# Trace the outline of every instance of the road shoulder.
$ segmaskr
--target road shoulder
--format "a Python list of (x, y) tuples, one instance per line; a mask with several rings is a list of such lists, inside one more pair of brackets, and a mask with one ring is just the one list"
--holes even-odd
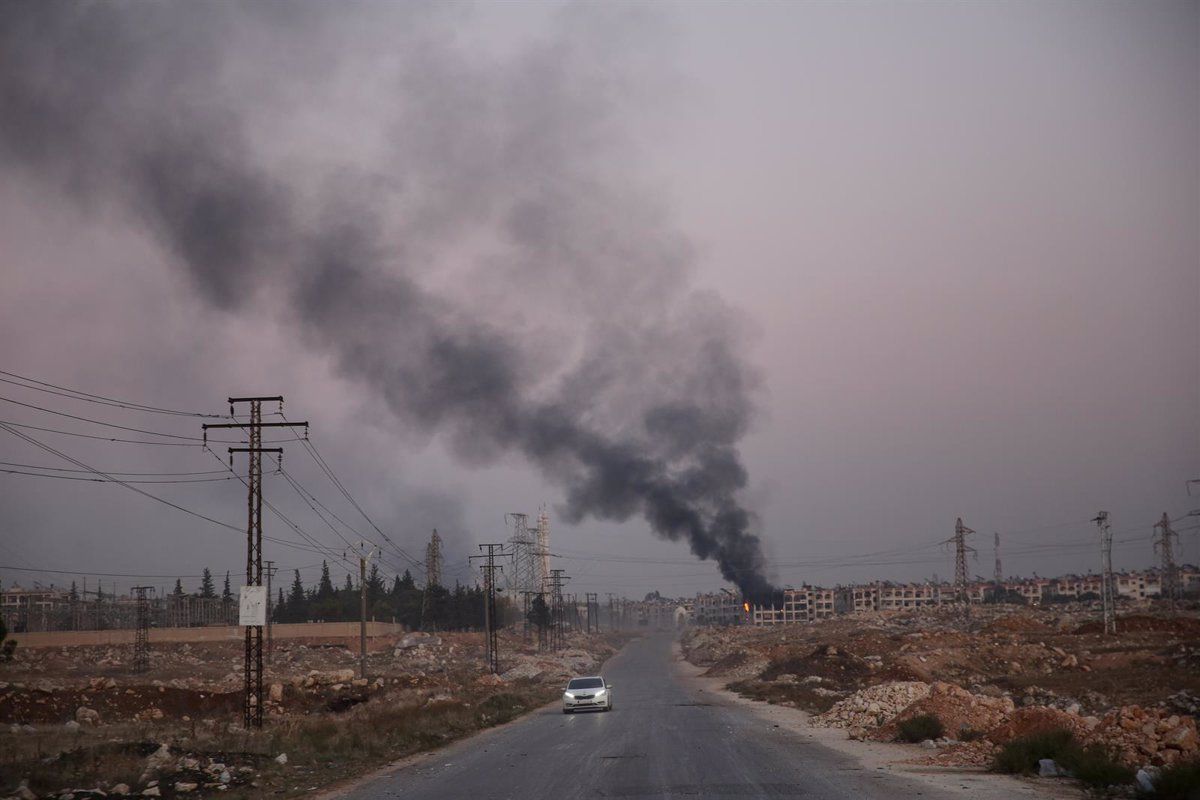
[(917, 757), (919, 753), (914, 748), (900, 744), (856, 741), (846, 738), (845, 730), (815, 727), (809, 724), (810, 715), (802, 710), (749, 699), (725, 688), (725, 679), (703, 676), (705, 668), (694, 665), (684, 659), (677, 640), (673, 645), (673, 664), (683, 684), (694, 691), (706, 694), (726, 704), (744, 707), (765, 723), (790, 731), (816, 746), (822, 747), (854, 759), (862, 769), (895, 774), (947, 793), (966, 793), (974, 800), (1010, 800), (1014, 798), (1029, 798), (1033, 800), (1066, 800), (1087, 796), (1071, 782), (1051, 779), (1032, 779), (989, 773), (978, 769), (933, 767), (903, 763)]

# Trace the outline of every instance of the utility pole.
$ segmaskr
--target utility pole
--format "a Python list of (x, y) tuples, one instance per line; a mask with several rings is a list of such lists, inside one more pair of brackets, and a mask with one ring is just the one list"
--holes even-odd
[(599, 610), (597, 593), (585, 593), (585, 600), (587, 604), (587, 627), (589, 635), (593, 630), (593, 618), (596, 617), (595, 622), (595, 629), (598, 634), (599, 626), (598, 616)]
[(968, 551), (975, 552), (974, 548), (967, 546), (965, 536), (976, 533), (964, 525), (961, 517), (956, 520), (955, 535), (944, 543), (955, 543), (955, 564), (956, 568), (955, 581), (955, 603), (961, 603), (964, 617), (969, 615), (969, 599), (967, 589), (967, 570), (966, 555)]
[(147, 586), (133, 586), (132, 590), (136, 597), (137, 626), (135, 636), (133, 662), (132, 666), (135, 673), (146, 673), (149, 668), (148, 645), (148, 634), (150, 618), (150, 610), (147, 592), (153, 592), (153, 587)]
[(563, 597), (562, 590), (564, 583), (569, 577), (562, 574), (566, 571), (562, 569), (551, 569), (549, 581), (551, 592), (552, 616), (552, 624), (551, 647), (552, 651), (557, 651), (562, 648), (564, 639), (563, 625), (564, 619)]
[(487, 562), (482, 568), (484, 574), (485, 590), (484, 606), (485, 616), (485, 652), (489, 671), (495, 674), (499, 672), (498, 643), (498, 622), (496, 618), (495, 595), (495, 570), (503, 571), (503, 567), (494, 563), (497, 555), (504, 556), (503, 543), (479, 544), (480, 551), (486, 550), (485, 555), (471, 556), (470, 560), (486, 558)]
[(1101, 560), (1102, 575), (1101, 580), (1101, 592), (1104, 633), (1108, 635), (1116, 634), (1115, 597), (1115, 591), (1111, 552), (1112, 548), (1112, 534), (1108, 511), (1100, 511), (1092, 521), (1096, 523), (1100, 534)]
[(616, 630), (616, 621), (614, 615), (614, 594), (610, 592), (607, 594), (608, 600), (609, 622), (609, 630)]
[(267, 589), (266, 596), (267, 609), (266, 626), (266, 638), (267, 642), (266, 663), (271, 664), (273, 652), (272, 619), (273, 611), (272, 579), (276, 569), (272, 560), (265, 560), (265, 565), (266, 585)]
[(1003, 583), (1003, 575), (1000, 550), (1000, 534), (994, 531), (994, 551), (995, 555), (994, 578), (994, 583), (998, 589)]
[(1178, 597), (1178, 585), (1174, 555), (1174, 544), (1177, 543), (1178, 535), (1171, 527), (1171, 521), (1165, 511), (1159, 521), (1154, 527), (1160, 531), (1154, 547), (1161, 553), (1162, 561), (1162, 576), (1160, 582), (1160, 596), (1167, 600), (1169, 613), (1174, 615), (1176, 611), (1176, 605)]
[[(234, 452), (243, 452), (248, 454), (248, 511), (246, 583), (243, 590), (263, 587), (262, 528), (262, 453), (273, 452), (282, 457), (282, 448), (262, 448), (262, 428), (290, 428), (303, 427), (307, 438), (308, 422), (291, 422), (264, 423), (262, 419), (262, 402), (277, 402), (282, 414), (283, 396), (264, 396), (259, 397), (228, 397), (231, 417), (237, 404), (250, 404), (250, 418), (249, 422), (219, 423), (206, 423), (202, 425), (205, 448), (209, 429), (239, 429), (247, 432), (248, 440), (245, 447), (228, 447), (231, 467)], [(245, 727), (262, 727), (263, 711), (263, 624), (245, 625), (244, 640), (244, 670), (243, 719)]]
[[(531, 628), (531, 624), (529, 618), (532, 607), (532, 598), (538, 595), (538, 592), (530, 590), (521, 590), (522, 597), (523, 619), (523, 641), (529, 643), (532, 637)], [(539, 630), (539, 639), (540, 637), (540, 628)]]
[(374, 554), (374, 550), (367, 552), (364, 543), (360, 541), (359, 546), (360, 576), (360, 678), (367, 679), (366, 621), (367, 615), (367, 563)]

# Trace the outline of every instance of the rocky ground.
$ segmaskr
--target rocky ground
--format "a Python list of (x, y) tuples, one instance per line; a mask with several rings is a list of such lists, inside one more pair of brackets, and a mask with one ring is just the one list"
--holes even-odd
[(277, 644), (266, 673), (265, 727), (260, 731), (242, 729), (242, 646), (235, 642), (152, 646), (150, 671), (132, 675), (129, 647), (82, 647), (18, 650), (13, 662), (0, 665), (0, 796), (77, 798), (129, 795), (145, 797), (303, 795), (384, 763), (513, 718), (556, 697), (568, 677), (593, 671), (622, 644), (619, 635), (570, 636), (566, 651), (542, 655), (516, 635), (501, 635), (502, 673), (494, 676), (483, 669), (483, 637), (478, 633), (412, 634), (373, 644), (366, 680), (358, 677), (358, 653), (341, 643)]
[(1092, 610), (1080, 607), (1024, 608), (994, 607), (975, 608), (967, 621), (950, 609), (838, 618), (808, 625), (695, 629), (683, 638), (685, 657), (745, 696), (810, 711), (812, 725), (845, 729), (849, 738), (895, 741), (903, 721), (925, 714), (935, 715), (945, 728), (944, 737), (914, 745), (913, 760), (927, 765), (959, 768), (986, 767), (1006, 743), (1033, 733), (1061, 729), (1071, 730), (1081, 745), (1097, 745), (1133, 769), (1161, 767), (1200, 758), (1197, 717), (1200, 712), (1200, 621), (1194, 612), (1173, 617), (1135, 613), (1121, 618), (1117, 636), (1104, 636)]

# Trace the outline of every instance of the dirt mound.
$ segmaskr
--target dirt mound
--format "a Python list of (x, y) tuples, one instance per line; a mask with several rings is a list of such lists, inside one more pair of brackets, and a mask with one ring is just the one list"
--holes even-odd
[(837, 685), (852, 684), (873, 672), (870, 665), (862, 658), (841, 648), (830, 645), (822, 645), (805, 655), (791, 655), (771, 661), (762, 674), (762, 680), (771, 681), (784, 674), (792, 674), (803, 677), (808, 676), (818, 676)]
[(1008, 718), (987, 732), (987, 739), (997, 744), (1005, 744), (1014, 739), (1057, 730), (1067, 730), (1077, 737), (1082, 738), (1088, 730), (1088, 724), (1080, 716), (1052, 708), (1033, 706), (1015, 710)]
[[(1200, 637), (1200, 619), (1189, 617), (1166, 618), (1143, 615), (1131, 615), (1117, 618), (1117, 633), (1152, 632), (1160, 632), (1189, 637)], [(1104, 632), (1103, 623), (1099, 621), (1091, 621), (1079, 626), (1075, 631), (1076, 634), (1100, 634)]]
[(703, 675), (710, 677), (748, 677), (759, 672), (767, 664), (766, 659), (743, 652), (734, 652), (716, 661)]
[(1047, 633), (1053, 631), (1051, 627), (1027, 615), (1014, 614), (997, 618), (982, 628), (984, 633), (1017, 633), (1021, 632), (1040, 633)]
[(879, 729), (875, 738), (887, 741), (895, 739), (900, 722), (924, 714), (935, 715), (944, 727), (946, 736), (957, 739), (966, 731), (981, 733), (992, 729), (1001, 724), (1007, 716), (1014, 711), (1014, 703), (1007, 697), (995, 698), (976, 695), (954, 684), (938, 682), (931, 685), (929, 695), (912, 703)]

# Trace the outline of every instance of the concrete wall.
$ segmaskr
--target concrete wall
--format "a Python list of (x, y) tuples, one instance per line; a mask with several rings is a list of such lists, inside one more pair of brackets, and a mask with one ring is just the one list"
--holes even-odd
[[(11, 634), (10, 638), (17, 640), (19, 647), (29, 648), (88, 645), (133, 645), (135, 632), (132, 628), (119, 630), (33, 632), (20, 634)], [(287, 640), (343, 641), (348, 645), (357, 645), (359, 634), (359, 622), (327, 622), (321, 623), (277, 624), (272, 626), (272, 636), (276, 641)], [(149, 632), (150, 644), (173, 642), (242, 642), (244, 628), (228, 627), (151, 628)], [(370, 621), (366, 626), (368, 639), (404, 634), (404, 625)]]

